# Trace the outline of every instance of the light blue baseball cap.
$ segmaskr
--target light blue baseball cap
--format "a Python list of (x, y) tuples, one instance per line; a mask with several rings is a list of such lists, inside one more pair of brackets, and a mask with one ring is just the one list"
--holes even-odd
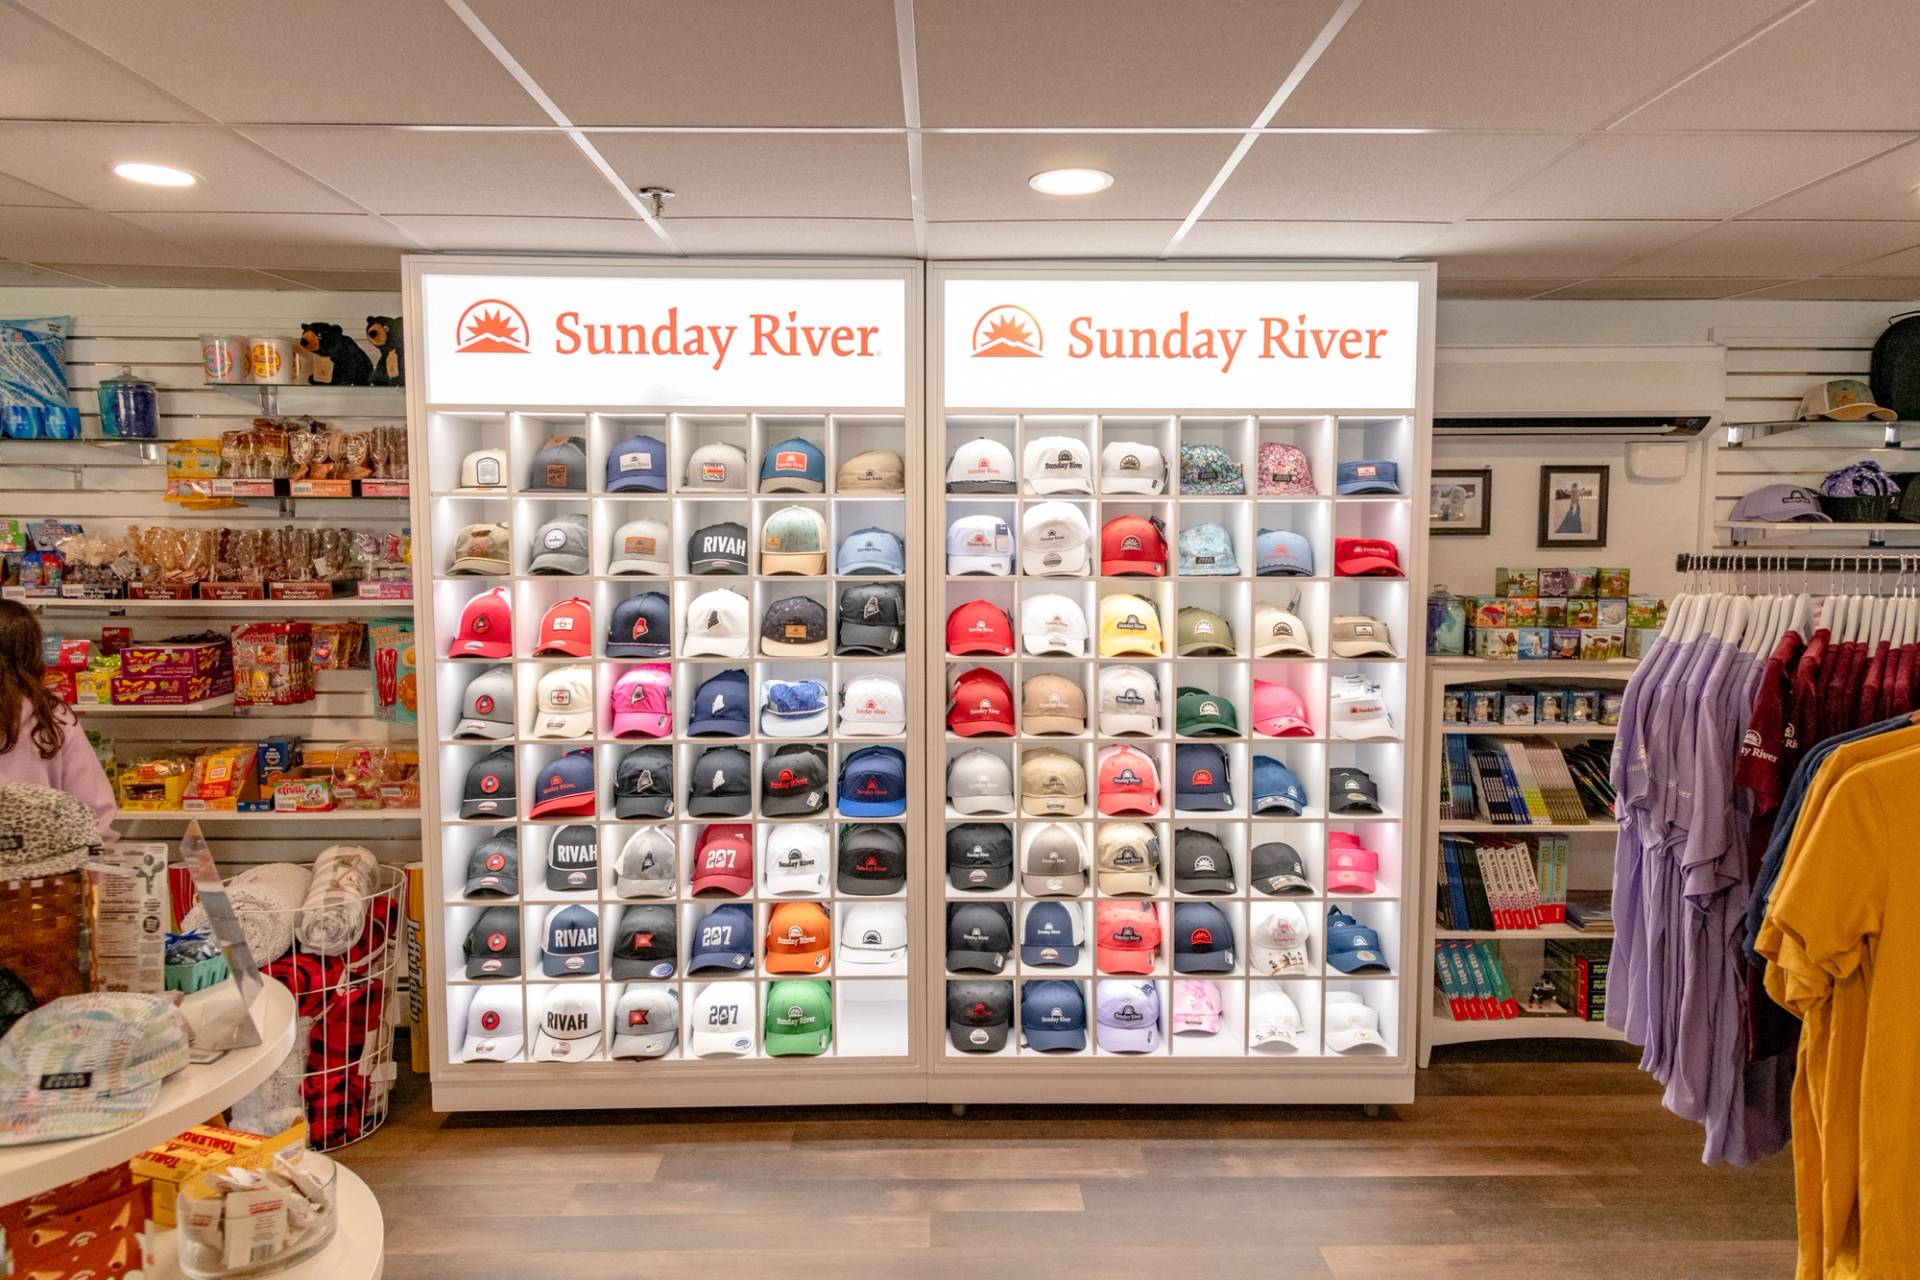
[(1296, 816), (1303, 813), (1308, 803), (1307, 793), (1297, 776), (1286, 763), (1272, 756), (1256, 755), (1253, 761), (1253, 809), (1256, 814), (1276, 811)]
[(1398, 480), (1397, 464), (1389, 459), (1341, 461), (1337, 468), (1337, 493), (1341, 495), (1380, 494), (1397, 494), (1401, 492)]
[(905, 573), (905, 546), (899, 535), (890, 530), (874, 527), (852, 531), (841, 543), (836, 559), (837, 571), (843, 575), (868, 574), (899, 576)]
[(1206, 522), (1181, 530), (1178, 541), (1178, 573), (1182, 576), (1238, 576), (1239, 570), (1230, 535), (1224, 526), (1216, 522)]
[(1314, 572), (1314, 559), (1311, 544), (1304, 535), (1290, 530), (1261, 529), (1257, 537), (1257, 574), (1261, 576), (1312, 576)]

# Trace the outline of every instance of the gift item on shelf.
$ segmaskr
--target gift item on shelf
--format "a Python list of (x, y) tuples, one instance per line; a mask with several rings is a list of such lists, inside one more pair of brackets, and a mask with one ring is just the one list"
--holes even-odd
[(15, 1275), (32, 1276), (121, 1275), (145, 1262), (142, 1234), (152, 1210), (151, 1187), (136, 1180), (128, 1163), (124, 1161), (0, 1208), (0, 1240), (4, 1240)]
[(339, 1225), (336, 1210), (336, 1169), (330, 1158), (298, 1147), (275, 1155), (270, 1164), (258, 1169), (233, 1167), (197, 1173), (182, 1185), (176, 1201), (177, 1263), (188, 1280), (224, 1280), (285, 1266), (319, 1253), (331, 1240)]
[(1493, 594), (1483, 597), (1456, 597), (1442, 589), (1429, 599), (1428, 654), (1436, 656), (1467, 656), (1495, 660), (1615, 660), (1640, 657), (1666, 619), (1667, 603), (1663, 597), (1630, 594), (1631, 572), (1623, 568), (1502, 568), (1496, 569)]
[(94, 993), (62, 996), (21, 1017), (0, 1045), (0, 1146), (53, 1141), (110, 1132), (134, 1123), (156, 1103), (163, 1080), (188, 1064), (191, 1031), (183, 1015), (164, 997), (137, 993)]

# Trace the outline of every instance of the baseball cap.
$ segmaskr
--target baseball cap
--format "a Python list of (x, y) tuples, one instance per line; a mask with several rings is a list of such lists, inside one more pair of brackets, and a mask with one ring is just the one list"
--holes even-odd
[(663, 441), (643, 434), (637, 434), (616, 444), (609, 453), (606, 464), (605, 487), (608, 492), (665, 492), (667, 485), (667, 451)]
[(962, 823), (948, 828), (946, 836), (946, 858), (948, 883), (955, 889), (978, 891), (996, 890), (1010, 885), (1013, 875), (1012, 829), (1005, 823)]
[(1345, 832), (1330, 832), (1327, 838), (1327, 880), (1329, 893), (1373, 894), (1377, 888), (1378, 853), (1363, 846), (1355, 835)]
[(949, 614), (946, 627), (947, 651), (954, 655), (990, 654), (1008, 657), (1013, 651), (1013, 631), (1011, 619), (1003, 608), (989, 600), (980, 599), (962, 603)]
[(1253, 729), (1256, 734), (1272, 737), (1315, 737), (1302, 696), (1290, 686), (1257, 678), (1253, 682)]
[(823, 451), (811, 441), (798, 437), (790, 437), (769, 447), (762, 460), (759, 478), (759, 490), (764, 493), (781, 492), (821, 493), (825, 487), (825, 457)]
[(495, 831), (471, 852), (468, 858), (464, 892), (468, 896), (514, 896), (519, 890), (519, 860), (516, 828), (506, 827)]
[(1351, 767), (1336, 767), (1329, 771), (1329, 787), (1333, 797), (1330, 807), (1332, 812), (1340, 814), (1366, 813), (1375, 814), (1382, 812), (1378, 799), (1377, 787), (1370, 775), (1362, 769)]
[(620, 601), (615, 607), (609, 622), (605, 648), (609, 657), (667, 657), (670, 645), (670, 600), (663, 592), (649, 591)]
[(1304, 535), (1290, 530), (1260, 529), (1256, 539), (1256, 573), (1260, 576), (1313, 576), (1314, 560), (1311, 543)]
[(983, 972), (998, 973), (1004, 969), (1014, 944), (1010, 910), (1005, 903), (951, 903), (947, 909), (946, 967), (949, 972)]
[(948, 700), (946, 720), (949, 731), (961, 736), (991, 735), (1006, 736), (1014, 733), (1014, 710), (1011, 691), (1004, 677), (989, 668), (975, 667), (957, 676)]
[(1097, 1039), (1100, 1048), (1115, 1053), (1154, 1052), (1161, 1044), (1160, 1003), (1157, 984), (1149, 981), (1100, 980), (1096, 986)]
[(1166, 460), (1160, 450), (1149, 442), (1113, 441), (1103, 446), (1101, 458), (1101, 489), (1103, 493), (1159, 494), (1164, 490), (1166, 482)]
[(468, 1009), (467, 1029), (458, 1060), (463, 1062), (481, 1060), (514, 1061), (522, 1057), (525, 1041), (521, 990), (515, 987), (489, 987), (479, 989)]
[(1245, 487), (1242, 469), (1222, 447), (1206, 444), (1183, 443), (1179, 445), (1180, 469), (1180, 490), (1182, 494), (1217, 495), (1244, 495)]
[(1877, 406), (1868, 383), (1859, 379), (1843, 378), (1829, 380), (1815, 385), (1805, 393), (1795, 414), (1795, 420), (1824, 419), (1842, 421), (1858, 421), (1870, 418), (1883, 421), (1895, 421), (1898, 416), (1894, 410)]
[(527, 491), (584, 491), (586, 484), (586, 454), (585, 441), (581, 436), (549, 437), (534, 453)]
[(1022, 813), (1032, 816), (1075, 816), (1084, 812), (1087, 788), (1085, 769), (1078, 758), (1053, 749), (1037, 749), (1022, 753), (1019, 769)]
[(1231, 537), (1224, 525), (1216, 522), (1203, 522), (1181, 530), (1178, 539), (1178, 573), (1182, 576), (1236, 576), (1240, 573)]
[(1379, 1029), (1379, 1012), (1363, 1002), (1358, 993), (1346, 991), (1330, 991), (1326, 994), (1324, 1012), (1324, 1036), (1327, 1047), (1342, 1054), (1359, 1050), (1386, 1051)]
[(1252, 925), (1251, 954), (1252, 971), (1257, 974), (1275, 975), (1306, 973), (1309, 967), (1307, 919), (1300, 907), (1290, 902), (1279, 902), (1256, 907)]
[(1233, 655), (1235, 647), (1231, 626), (1223, 616), (1211, 610), (1193, 606), (1179, 609), (1176, 619), (1177, 653), (1181, 657), (1200, 656)]
[(1022, 1042), (1026, 1048), (1041, 1052), (1058, 1050), (1081, 1051), (1087, 1047), (1086, 1000), (1079, 984), (1070, 981), (1042, 980), (1023, 982), (1021, 993), (1021, 1020)]
[(1235, 891), (1235, 874), (1230, 852), (1213, 833), (1190, 828), (1178, 828), (1174, 834), (1174, 886), (1177, 892), (1193, 894), (1227, 894)]
[(464, 941), (465, 972), (468, 979), (518, 978), (521, 972), (520, 933), (520, 910), (513, 906), (491, 906), (480, 912)]
[(745, 750), (731, 746), (706, 747), (693, 762), (688, 789), (687, 815), (691, 817), (745, 817), (751, 809), (751, 760)]
[(1254, 639), (1253, 656), (1257, 658), (1288, 654), (1312, 657), (1312, 649), (1307, 639), (1307, 628), (1294, 611), (1271, 604), (1263, 603), (1256, 606), (1254, 621)]
[(1234, 808), (1228, 757), (1223, 749), (1211, 743), (1180, 743), (1176, 748), (1175, 809), (1187, 811), (1225, 811)]
[(688, 1023), (689, 1029), (688, 1048), (697, 1057), (736, 1057), (752, 1054), (754, 1046), (753, 1024), (756, 1006), (754, 984), (746, 981), (724, 981), (708, 983), (694, 999)]
[(616, 738), (632, 735), (663, 738), (672, 730), (672, 674), (669, 664), (644, 664), (625, 670), (615, 682), (610, 696), (611, 734)]
[[(165, 999), (151, 994), (103, 992), (65, 996), (20, 1016), (0, 1047), (0, 1147), (112, 1132), (135, 1122), (157, 1103), (164, 1079), (189, 1064), (191, 1030), (184, 1016)], [(57, 1241), (66, 1235), (52, 1218), (42, 1228)], [(47, 1275), (82, 1274), (62, 1266), (45, 1268)], [(53, 1245), (55, 1256), (64, 1260), (72, 1241)], [(32, 1249), (31, 1230), (18, 1232), (20, 1245)]]
[(1389, 459), (1341, 461), (1337, 467), (1337, 495), (1382, 494), (1400, 494), (1397, 464)]
[(761, 812), (764, 817), (808, 816), (825, 813), (827, 808), (829, 764), (824, 743), (784, 744), (764, 757), (761, 768)]
[(877, 526), (854, 530), (841, 541), (836, 561), (837, 573), (844, 575), (905, 575), (905, 546), (900, 534)]
[(1299, 816), (1308, 805), (1308, 798), (1304, 787), (1288, 765), (1273, 756), (1256, 754), (1253, 763), (1253, 810), (1255, 814), (1276, 812), (1290, 816)]
[(545, 1002), (540, 1029), (536, 1036), (532, 1057), (537, 1061), (579, 1061), (589, 1059), (599, 1050), (602, 1031), (601, 1000), (598, 987), (580, 988), (558, 987), (550, 992)]
[(902, 583), (861, 583), (842, 588), (838, 600), (837, 651), (841, 655), (866, 654), (886, 655), (904, 652), (905, 593)]
[(1270, 1045), (1283, 1045), (1289, 1048), (1296, 1048), (1303, 1030), (1301, 1017), (1297, 1007), (1283, 987), (1274, 983), (1257, 983), (1249, 1005), (1249, 1043), (1252, 1048), (1263, 1048)]
[(1012, 1020), (1012, 982), (1007, 980), (948, 981), (946, 991), (948, 1036), (955, 1048), (964, 1052), (997, 1052), (1005, 1047)]
[(511, 607), (506, 587), (495, 587), (473, 598), (464, 606), (448, 652), (450, 658), (476, 657), (492, 659), (508, 658), (512, 652)]
[(459, 812), (461, 819), (508, 816), (514, 812), (516, 796), (514, 750), (510, 747), (499, 747), (477, 760), (467, 771)]
[(679, 1016), (678, 994), (672, 986), (647, 983), (635, 983), (626, 987), (615, 1003), (609, 1047), (610, 1058), (660, 1058), (671, 1052), (677, 1040)]
[(507, 485), (506, 473), (507, 463), (506, 450), (497, 448), (485, 448), (468, 452), (462, 460), (458, 489), (454, 491), (461, 494), (480, 493), (506, 489)]
[(1101, 825), (1096, 838), (1096, 864), (1099, 892), (1105, 896), (1155, 895), (1159, 889), (1160, 852), (1158, 839), (1151, 828), (1143, 824), (1127, 822)]
[(762, 683), (760, 720), (761, 732), (766, 736), (784, 738), (809, 738), (825, 735), (829, 722), (829, 691), (824, 681), (811, 678), (793, 680), (769, 679)]
[(833, 1007), (829, 983), (820, 980), (790, 979), (773, 983), (768, 989), (762, 1043), (768, 1056), (812, 1056), (824, 1053), (831, 1043), (833, 1032)]
[(1079, 896), (1088, 886), (1088, 857), (1083, 838), (1075, 825), (1061, 822), (1026, 827), (1022, 863), (1021, 882), (1024, 893), (1035, 896)]
[(616, 530), (611, 544), (608, 571), (610, 575), (668, 576), (672, 571), (668, 560), (668, 527), (663, 521), (653, 518), (639, 518), (622, 523)]
[(545, 574), (583, 575), (589, 572), (587, 531), (587, 521), (583, 515), (564, 514), (541, 525), (534, 542), (535, 553), (528, 567), (529, 574)]
[(486, 575), (502, 575), (510, 572), (510, 532), (507, 525), (498, 523), (475, 523), (461, 528), (455, 538), (449, 573), (455, 575), (473, 574)]
[(738, 972), (749, 969), (753, 966), (753, 919), (750, 907), (729, 903), (716, 906), (699, 919), (692, 934), (694, 941), (685, 972), (691, 974), (711, 968)]
[(1097, 764), (1098, 792), (1097, 809), (1102, 815), (1113, 816), (1124, 814), (1157, 814), (1160, 810), (1159, 778), (1156, 766), (1147, 754), (1131, 746), (1112, 746), (1101, 750)]
[(897, 964), (905, 958), (908, 943), (906, 909), (902, 903), (870, 902), (851, 905), (844, 913), (841, 921), (839, 958), (842, 964), (871, 965)]
[[(1088, 628), (1085, 612), (1077, 601), (1065, 595), (1045, 593), (1026, 597), (1021, 613), (1021, 634), (1026, 652), (1032, 656), (1061, 655), (1079, 657), (1087, 654)], [(1006, 654), (1012, 653), (1010, 621), (1008, 630)]]
[(831, 953), (831, 921), (825, 910), (817, 903), (809, 901), (786, 901), (775, 904), (771, 909), (765, 943), (765, 968), (770, 973), (820, 973), (828, 969)]
[(745, 596), (729, 588), (717, 588), (695, 597), (688, 605), (683, 634), (682, 657), (713, 656), (729, 658), (747, 658), (750, 606)]
[(570, 751), (549, 762), (537, 775), (529, 816), (539, 817), (551, 814), (591, 814), (595, 806), (595, 782), (592, 747)]
[(1163, 651), (1163, 637), (1157, 612), (1152, 602), (1144, 597), (1132, 594), (1114, 594), (1101, 597), (1100, 606), (1099, 657), (1115, 657), (1136, 655), (1159, 657)]
[(988, 814), (1011, 813), (1015, 807), (1012, 771), (1004, 757), (983, 749), (973, 749), (951, 759), (947, 772), (948, 801), (957, 812), (964, 814)]
[(1221, 995), (1217, 984), (1209, 978), (1178, 979), (1173, 985), (1172, 1007), (1169, 1021), (1172, 1034), (1183, 1033), (1209, 1035), (1218, 1034), (1223, 1014)]
[(697, 529), (689, 539), (687, 548), (689, 572), (698, 575), (746, 575), (749, 571), (747, 528), (743, 524), (733, 521), (722, 521)]
[(1084, 690), (1076, 681), (1056, 673), (1044, 673), (1028, 677), (1023, 684), (1020, 723), (1028, 735), (1064, 734), (1083, 734), (1087, 728), (1087, 702)]
[(904, 813), (906, 802), (906, 772), (904, 755), (898, 748), (889, 746), (864, 746), (846, 755), (842, 760), (838, 784), (838, 810), (845, 817), (895, 817)]
[(514, 680), (511, 666), (498, 665), (484, 668), (468, 684), (462, 697), (462, 717), (456, 726), (453, 737), (460, 738), (499, 739), (513, 737), (515, 730), (513, 707)]
[(838, 733), (843, 737), (890, 737), (905, 734), (907, 717), (905, 694), (898, 680), (889, 675), (862, 675), (849, 680), (842, 688), (839, 695)]
[(1313, 887), (1306, 874), (1304, 859), (1292, 846), (1283, 842), (1273, 841), (1255, 845), (1251, 856), (1252, 887), (1268, 896), (1289, 893), (1312, 893)]
[(1235, 966), (1233, 929), (1227, 915), (1212, 903), (1179, 902), (1174, 905), (1174, 971), (1181, 973), (1205, 973), (1232, 972)]
[(998, 516), (980, 514), (960, 516), (949, 525), (946, 537), (947, 573), (954, 576), (976, 574), (1006, 576), (1013, 572), (1013, 544), (1011, 530), (1006, 521)]
[(1022, 517), (1021, 560), (1026, 575), (1043, 577), (1084, 576), (1090, 571), (1092, 532), (1086, 514), (1080, 507), (1066, 502), (1042, 502), (1027, 507)]
[(575, 596), (555, 603), (544, 613), (533, 654), (537, 656), (553, 654), (585, 658), (591, 653), (591, 606), (585, 598)]
[(815, 823), (781, 823), (768, 827), (765, 855), (762, 861), (764, 892), (769, 896), (820, 896), (826, 893), (829, 843), (826, 827)]
[(712, 735), (744, 738), (751, 734), (750, 703), (750, 687), (746, 671), (739, 668), (728, 668), (706, 678), (696, 691), (687, 729), (688, 736)]
[(907, 875), (907, 855), (905, 829), (900, 823), (881, 822), (846, 825), (841, 828), (836, 880), (839, 893), (844, 896), (884, 896), (896, 893), (905, 887)]
[(1127, 665), (1100, 668), (1099, 677), (1099, 728), (1102, 735), (1151, 734), (1158, 732), (1160, 713), (1159, 686), (1153, 673), (1141, 667)]
[(1257, 493), (1262, 496), (1310, 496), (1316, 493), (1307, 456), (1298, 446), (1274, 442), (1265, 442), (1260, 445), (1257, 456)]
[(587, 736), (593, 728), (594, 715), (591, 669), (583, 666), (562, 666), (543, 672), (536, 685), (536, 714), (532, 736), (542, 738), (577, 738)]
[(1101, 536), (1100, 571), (1105, 576), (1163, 576), (1166, 571), (1166, 543), (1163, 529), (1158, 519), (1137, 515), (1119, 515), (1103, 524)]
[(1397, 737), (1398, 731), (1376, 687), (1362, 679), (1358, 681), (1336, 681), (1332, 687), (1329, 705), (1330, 737), (1342, 740), (1360, 740)]
[(660, 744), (631, 748), (618, 762), (615, 782), (616, 818), (671, 817), (674, 808), (673, 757), (671, 749)]
[(835, 479), (835, 489), (840, 492), (905, 492), (905, 462), (897, 451), (880, 449), (860, 451), (841, 464)]
[(1237, 713), (1231, 702), (1204, 689), (1189, 686), (1178, 689), (1176, 705), (1176, 732), (1183, 736), (1238, 736)]
[(1046, 436), (1027, 441), (1023, 454), (1023, 471), (1028, 491), (1037, 494), (1073, 493), (1091, 494), (1091, 456), (1088, 444), (1078, 439), (1062, 436)]
[(1737, 500), (1728, 517), (1729, 521), (1809, 522), (1832, 523), (1832, 518), (1820, 510), (1818, 491), (1809, 487), (1787, 484), (1772, 484), (1753, 490)]
[(542, 971), (549, 978), (598, 974), (600, 966), (598, 917), (592, 908), (579, 905), (567, 905), (551, 910), (544, 923)]
[(815, 576), (827, 573), (827, 533), (825, 521), (818, 511), (801, 506), (788, 506), (773, 512), (762, 525), (760, 567), (763, 575), (793, 574)]
[(1015, 465), (1010, 449), (998, 441), (981, 437), (960, 446), (951, 457), (946, 474), (946, 488), (949, 493), (1013, 493), (1015, 489)]
[(748, 466), (744, 451), (731, 444), (716, 442), (702, 445), (695, 449), (688, 459), (683, 476), (683, 488), (687, 490), (717, 492), (746, 492), (748, 485)]
[(1161, 940), (1159, 917), (1152, 903), (1103, 900), (1096, 903), (1096, 956), (1099, 970), (1109, 973), (1148, 973), (1153, 969)]
[(621, 897), (671, 897), (676, 889), (677, 877), (674, 841), (669, 832), (662, 827), (648, 826), (636, 830), (629, 836), (614, 863), (614, 892)]
[(588, 824), (570, 824), (555, 830), (548, 845), (545, 884), (549, 890), (560, 892), (590, 891), (598, 887), (598, 856), (596, 827)]
[(1044, 901), (1032, 905), (1028, 910), (1022, 926), (1020, 957), (1022, 964), (1046, 967), (1067, 967), (1078, 963), (1082, 939), (1078, 910), (1060, 902)]
[(1397, 547), (1392, 542), (1370, 538), (1335, 538), (1335, 572), (1343, 576), (1402, 576)]
[(1387, 624), (1368, 616), (1338, 616), (1333, 619), (1331, 631), (1331, 651), (1335, 657), (1352, 658), (1379, 656), (1391, 658), (1397, 656)]

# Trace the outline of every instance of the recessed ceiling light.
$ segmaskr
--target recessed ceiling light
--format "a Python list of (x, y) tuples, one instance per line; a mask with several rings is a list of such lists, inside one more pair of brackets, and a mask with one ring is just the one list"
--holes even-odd
[(113, 165), (113, 172), (123, 179), (146, 185), (169, 187), (186, 187), (194, 185), (197, 181), (196, 176), (190, 172), (169, 166), (142, 162), (124, 162)]
[(1089, 195), (1106, 189), (1114, 183), (1113, 175), (1105, 171), (1091, 168), (1063, 168), (1044, 171), (1033, 175), (1028, 182), (1031, 188), (1044, 194), (1063, 196)]

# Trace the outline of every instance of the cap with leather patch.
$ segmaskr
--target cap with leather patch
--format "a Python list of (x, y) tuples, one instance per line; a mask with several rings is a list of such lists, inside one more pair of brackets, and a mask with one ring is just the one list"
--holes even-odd
[(1149, 974), (1156, 965), (1162, 936), (1159, 916), (1153, 904), (1122, 901), (1102, 901), (1096, 904), (1096, 959), (1099, 970), (1104, 973), (1133, 974)]
[(868, 675), (853, 678), (841, 689), (839, 697), (838, 731), (842, 737), (891, 737), (905, 734), (907, 717), (905, 694), (898, 680), (891, 676)]
[(507, 525), (496, 523), (479, 523), (463, 527), (456, 535), (449, 573), (455, 575), (503, 575), (510, 572), (511, 533)]
[(1181, 576), (1237, 576), (1240, 572), (1231, 536), (1224, 525), (1216, 522), (1206, 522), (1180, 530), (1178, 546), (1178, 571)]
[(1004, 888), (1012, 882), (1013, 872), (1012, 831), (1005, 823), (963, 823), (948, 828), (946, 836), (946, 859), (948, 883), (957, 890), (988, 891)]
[(1159, 494), (1166, 489), (1167, 461), (1159, 448), (1150, 443), (1129, 441), (1111, 441), (1103, 446), (1101, 457), (1101, 491), (1106, 494)]
[(905, 490), (905, 463), (898, 452), (883, 449), (861, 451), (841, 464), (835, 479), (835, 490), (842, 493), (859, 492), (878, 492), (899, 493)]
[(1101, 529), (1101, 574), (1108, 576), (1163, 576), (1166, 572), (1167, 548), (1164, 532), (1157, 519), (1138, 515), (1121, 515), (1108, 520)]
[(511, 656), (513, 645), (511, 607), (506, 587), (495, 587), (469, 600), (462, 610), (448, 653), (449, 658), (470, 658), (502, 659)]
[(669, 561), (669, 533), (666, 523), (654, 518), (640, 518), (625, 522), (618, 527), (611, 542), (608, 574), (616, 575), (668, 576), (672, 571)]
[(455, 729), (453, 737), (497, 740), (514, 736), (515, 724), (513, 708), (514, 680), (511, 666), (499, 665), (481, 670), (466, 687), (462, 700), (462, 716)]
[(946, 490), (951, 493), (1014, 493), (1016, 486), (1016, 469), (1010, 449), (998, 441), (983, 437), (962, 444), (951, 457), (946, 474)]
[(599, 883), (599, 867), (597, 829), (590, 824), (570, 824), (552, 831), (547, 851), (546, 887), (553, 892), (591, 892), (597, 890)]
[(1020, 763), (1021, 812), (1033, 816), (1077, 816), (1085, 811), (1087, 788), (1086, 771), (1078, 758), (1059, 751), (1042, 749), (1023, 752)]
[(584, 437), (552, 437), (545, 441), (534, 454), (527, 488), (529, 492), (550, 491), (580, 492), (586, 489), (586, 447)]
[(801, 437), (791, 437), (770, 446), (762, 459), (758, 488), (762, 493), (780, 492), (821, 493), (825, 486), (825, 455), (818, 445)]
[(819, 511), (807, 507), (789, 506), (773, 512), (762, 526), (760, 544), (760, 570), (763, 575), (790, 575), (817, 576), (827, 573), (827, 531), (825, 521)]
[(1202, 656), (1230, 656), (1236, 651), (1231, 626), (1221, 614), (1200, 607), (1188, 606), (1180, 609), (1177, 615), (1177, 652), (1181, 657)]
[(542, 972), (549, 977), (591, 976), (600, 971), (599, 918), (592, 908), (576, 905), (556, 907), (546, 916), (542, 947)]
[(1026, 442), (1023, 457), (1023, 471), (1028, 491), (1037, 494), (1091, 494), (1091, 455), (1087, 445), (1083, 440), (1062, 436), (1044, 436)]
[(1023, 684), (1020, 724), (1027, 735), (1084, 734), (1087, 729), (1087, 701), (1085, 692), (1076, 681), (1058, 673), (1044, 673), (1028, 677)]
[(1182, 442), (1179, 446), (1180, 468), (1180, 492), (1184, 495), (1244, 495), (1246, 491), (1243, 472), (1239, 464), (1233, 462), (1226, 450), (1217, 445)]
[(583, 575), (589, 572), (587, 520), (583, 515), (566, 514), (544, 523), (535, 535), (532, 558), (527, 569), (530, 574)]
[(670, 651), (671, 609), (669, 597), (661, 592), (649, 591), (620, 601), (614, 608), (608, 624), (605, 648), (608, 657), (666, 657)]
[(640, 492), (663, 493), (667, 486), (667, 451), (663, 441), (640, 433), (622, 441), (610, 450), (606, 464), (605, 485), (607, 492)]
[[(1063, 656), (1082, 657), (1087, 654), (1089, 632), (1086, 614), (1079, 602), (1068, 596), (1051, 593), (1026, 596), (1021, 609), (1020, 631), (1025, 652), (1032, 656)], [(1010, 623), (1006, 650), (999, 651), (1006, 655), (1012, 652)]]
[(521, 915), (518, 907), (502, 905), (489, 907), (481, 911), (466, 936), (463, 947), (466, 977), (473, 980), (515, 978), (521, 976), (521, 956), (520, 937)]
[(690, 491), (719, 492), (745, 492), (748, 487), (748, 466), (744, 451), (731, 444), (717, 442), (699, 445), (688, 458), (683, 475), (682, 489)]
[(1387, 624), (1374, 618), (1365, 616), (1338, 616), (1333, 621), (1331, 631), (1331, 650), (1334, 656), (1343, 658), (1382, 657), (1392, 658), (1397, 656)]
[(1073, 897), (1084, 893), (1088, 885), (1088, 853), (1077, 825), (1064, 823), (1047, 823), (1039, 827), (1027, 827), (1021, 863), (1021, 882), (1023, 891), (1032, 896), (1055, 897)]

